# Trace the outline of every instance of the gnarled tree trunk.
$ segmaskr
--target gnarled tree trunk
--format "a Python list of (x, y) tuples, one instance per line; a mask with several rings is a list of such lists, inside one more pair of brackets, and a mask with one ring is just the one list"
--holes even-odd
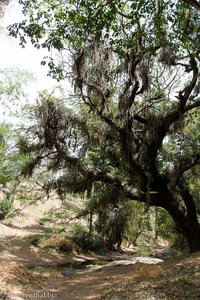
[(166, 181), (161, 178), (154, 183), (154, 189), (156, 188), (158, 192), (155, 200), (155, 204), (167, 210), (173, 219), (177, 230), (178, 231), (183, 234), (187, 241), (190, 253), (195, 252), (200, 250), (200, 225), (197, 218), (197, 214), (195, 205), (192, 197), (190, 193), (188, 188), (181, 183), (180, 186), (180, 193), (182, 197), (184, 204), (180, 205), (180, 202), (177, 201), (175, 192), (171, 191)]

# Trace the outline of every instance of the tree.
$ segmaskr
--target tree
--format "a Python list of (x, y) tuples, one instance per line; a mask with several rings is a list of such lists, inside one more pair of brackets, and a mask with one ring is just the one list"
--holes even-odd
[(11, 131), (9, 127), (5, 125), (1, 124), (0, 127), (0, 220), (4, 219), (9, 212), (10, 212), (12, 205), (12, 196), (15, 191), (16, 186), (15, 181), (18, 174), (18, 177), (20, 173), (17, 174), (18, 171), (20, 171), (20, 168), (17, 168), (17, 163), (15, 159), (14, 155), (11, 150), (10, 152), (9, 145), (10, 140), (11, 142)]
[[(20, 37), (20, 45), (25, 45), (27, 36), (36, 48), (44, 47), (62, 52), (62, 58), (66, 48), (71, 59), (71, 67), (62, 59), (57, 65), (51, 56), (41, 64), (48, 62), (51, 75), (61, 81), (70, 77), (74, 85), (75, 97), (80, 103), (77, 113), (68, 111), (58, 100), (50, 96), (42, 99), (34, 110), (35, 125), (28, 129), (29, 138), (21, 138), (20, 150), (30, 154), (30, 161), (27, 170), (29, 174), (44, 161), (47, 167), (60, 174), (52, 184), (61, 192), (66, 190), (80, 193), (94, 184), (99, 184), (108, 188), (113, 187), (123, 194), (124, 198), (142, 202), (150, 206), (158, 206), (166, 209), (175, 222), (177, 230), (181, 231), (187, 240), (191, 253), (200, 249), (200, 229), (196, 206), (198, 202), (191, 189), (190, 172), (198, 168), (200, 157), (198, 150), (200, 141), (197, 133), (199, 121), (193, 126), (194, 115), (199, 113), (200, 102), (199, 95), (200, 82), (199, 77), (200, 50), (198, 45), (199, 35), (199, 12), (188, 3), (163, 0), (153, 1), (105, 1), (81, 0), (64, 2), (58, 1), (21, 1), (27, 18), (19, 24), (15, 24), (10, 27), (11, 35)], [(191, 125), (195, 130), (190, 132)]]
[[(20, 104), (19, 100), (24, 103), (26, 95), (24, 91), (24, 87), (29, 81), (33, 80), (33, 76), (30, 72), (16, 68), (8, 68), (6, 69), (0, 69), (0, 104), (2, 116), (5, 112), (7, 116), (6, 121), (0, 123), (0, 219), (4, 219), (13, 207), (13, 201), (18, 197), (23, 197), (21, 192), (23, 191), (19, 192), (19, 185), (21, 177), (20, 173), (23, 162), (26, 158), (24, 156), (18, 155), (15, 146), (17, 134), (16, 128), (14, 124), (10, 124), (8, 117), (12, 117), (16, 116), (17, 111)], [(13, 118), (10, 118), (10, 123), (17, 120)]]

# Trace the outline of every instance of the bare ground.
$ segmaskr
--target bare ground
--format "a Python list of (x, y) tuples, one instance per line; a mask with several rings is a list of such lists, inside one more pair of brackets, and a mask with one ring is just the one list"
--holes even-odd
[(1, 273), (0, 280), (0, 298), (9, 299), (43, 299), (74, 300), (78, 299), (83, 300), (97, 299), (106, 300), (119, 300), (128, 299), (132, 300), (179, 299), (187, 299), (191, 300), (200, 299), (200, 254), (178, 257), (162, 262), (153, 258), (136, 258), (129, 253), (125, 253), (120, 256), (116, 257), (117, 260), (104, 266), (90, 267), (80, 271), (70, 272), (64, 276), (60, 274), (34, 274), (25, 267), (31, 264), (41, 265), (62, 264), (69, 262), (73, 262), (103, 258), (113, 258), (113, 253), (109, 253), (104, 257), (94, 254), (86, 255), (73, 253), (67, 254), (50, 253), (36, 247), (31, 246), (22, 238), (31, 233), (36, 233), (40, 232), (41, 228), (37, 226), (34, 219), (30, 220), (25, 218), (22, 223), (19, 219), (8, 225), (0, 224), (0, 269)]

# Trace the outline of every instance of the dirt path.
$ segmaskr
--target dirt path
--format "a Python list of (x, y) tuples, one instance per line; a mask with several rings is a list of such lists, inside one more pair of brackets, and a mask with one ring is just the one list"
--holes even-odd
[(124, 284), (133, 280), (141, 279), (143, 276), (147, 276), (149, 272), (153, 277), (162, 271), (161, 267), (156, 265), (156, 269), (152, 272), (152, 266), (146, 265), (139, 263), (131, 264), (127, 265), (122, 263), (123, 264), (105, 266), (100, 269), (87, 271), (79, 275), (77, 274), (73, 275), (68, 278), (62, 278), (59, 282), (59, 287), (54, 283), (58, 283), (58, 281), (51, 278), (50, 277), (48, 281), (48, 285), (51, 289), (56, 291), (59, 295), (59, 300), (71, 299), (75, 300), (82, 299), (98, 299), (106, 293), (111, 292), (113, 297), (119, 297), (118, 295)]
[[(79, 299), (96, 299), (104, 294), (106, 290), (112, 289), (115, 295), (115, 284), (123, 284), (134, 278), (137, 278), (147, 274), (151, 269), (150, 263), (157, 263), (157, 261), (151, 258), (147, 258), (143, 259), (143, 263), (139, 262), (139, 259), (131, 259), (126, 256), (126, 260), (116, 261), (110, 263), (105, 266), (90, 267), (84, 270), (79, 270), (65, 275), (65, 277), (60, 274), (53, 276), (49, 274), (36, 276), (27, 271), (24, 267), (31, 264), (38, 265), (64, 264), (69, 262), (73, 262), (103, 258), (105, 257), (94, 255), (86, 256), (74, 254), (66, 254), (48, 253), (41, 249), (29, 245), (23, 238), (24, 236), (41, 232), (41, 228), (36, 226), (25, 228), (9, 227), (0, 223), (0, 268), (3, 280), (7, 281), (7, 286), (4, 287), (6, 293), (19, 293), (23, 291), (34, 293), (45, 293), (48, 299), (51, 292), (55, 294), (55, 299), (64, 300), (68, 299), (72, 300)], [(152, 274), (158, 274), (161, 270), (161, 266), (156, 266)], [(34, 294), (34, 299), (41, 299), (41, 297), (36, 298)]]
[[(128, 254), (119, 255), (115, 257), (109, 253), (106, 257), (95, 255), (83, 255), (74, 253), (70, 254), (50, 253), (36, 247), (30, 246), (23, 238), (30, 234), (40, 233), (42, 229), (35, 220), (39, 213), (36, 211), (34, 220), (30, 212), (30, 219), (25, 217), (23, 220), (18, 219), (11, 225), (0, 224), (0, 299), (2, 293), (11, 296), (3, 299), (30, 299), (83, 300), (91, 300), (95, 299), (108, 300), (161, 300), (185, 299), (196, 300), (200, 299), (200, 255), (188, 256), (180, 258), (175, 258), (165, 262), (161, 262), (153, 258), (137, 258)], [(53, 274), (49, 273), (37, 274), (27, 270), (26, 266), (30, 264), (48, 266), (53, 264), (57, 265), (97, 259), (111, 259), (115, 258), (115, 261), (111, 262), (104, 266), (90, 266), (82, 270), (76, 270), (72, 272), (66, 272), (64, 277), (61, 273)]]

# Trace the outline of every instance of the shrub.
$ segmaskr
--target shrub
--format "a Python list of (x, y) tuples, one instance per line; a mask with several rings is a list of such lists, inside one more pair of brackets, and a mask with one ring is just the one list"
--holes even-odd
[(90, 233), (87, 229), (86, 227), (79, 225), (74, 225), (74, 226), (71, 232), (74, 243), (79, 247), (79, 249), (87, 251), (96, 251), (102, 248), (102, 244), (103, 245), (101, 237), (94, 233)]
[(65, 237), (59, 234), (52, 234), (52, 230), (48, 230), (51, 232), (46, 232), (42, 234), (37, 234), (26, 236), (24, 239), (30, 244), (36, 247), (40, 247), (47, 250), (53, 249), (57, 251), (61, 251), (70, 252), (73, 250), (73, 240), (68, 237)]
[(41, 234), (33, 234), (35, 235), (30, 235), (25, 237), (24, 239), (30, 244), (36, 247), (37, 247), (43, 238), (43, 235)]
[(0, 203), (0, 220), (3, 220), (10, 211), (12, 206), (12, 202), (8, 199), (4, 199), (6, 200), (2, 200)]
[(52, 235), (47, 239), (44, 242), (43, 240), (42, 248), (49, 249), (54, 249), (58, 251), (71, 252), (73, 249), (73, 240), (69, 238), (71, 237), (62, 236), (61, 234), (57, 233)]

